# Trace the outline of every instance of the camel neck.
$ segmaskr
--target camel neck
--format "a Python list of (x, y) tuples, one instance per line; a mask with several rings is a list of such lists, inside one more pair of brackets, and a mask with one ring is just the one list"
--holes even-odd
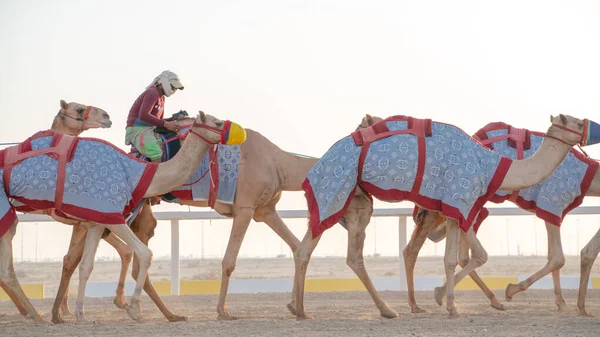
[(513, 161), (502, 184), (499, 189), (506, 191), (512, 191), (519, 190), (533, 186), (539, 183), (551, 175), (558, 166), (564, 159), (572, 147), (554, 138), (545, 137), (540, 147), (533, 156), (526, 159)]
[[(170, 160), (159, 164), (157, 171), (152, 180), (152, 182), (144, 197), (163, 195), (184, 184), (198, 168), (204, 156), (206, 155), (212, 144), (208, 144), (199, 137), (193, 134), (189, 134), (186, 138), (181, 148), (175, 156)], [(201, 128), (201, 131), (194, 130), (206, 138), (205, 130)]]

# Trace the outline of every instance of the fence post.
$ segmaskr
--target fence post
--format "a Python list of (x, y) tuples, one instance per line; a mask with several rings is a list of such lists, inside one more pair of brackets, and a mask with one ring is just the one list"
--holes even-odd
[(179, 295), (180, 285), (180, 262), (179, 245), (180, 241), (179, 232), (179, 220), (171, 220), (171, 295)]
[(399, 216), (399, 263), (400, 273), (399, 271), (400, 277), (400, 291), (406, 291), (407, 289), (406, 277), (405, 262), (404, 264), (403, 250), (406, 246), (407, 242), (407, 220), (406, 216)]

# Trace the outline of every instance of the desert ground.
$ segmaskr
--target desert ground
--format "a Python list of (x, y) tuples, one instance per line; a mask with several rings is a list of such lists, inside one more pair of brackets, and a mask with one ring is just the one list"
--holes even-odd
[[(575, 309), (577, 290), (565, 290), (565, 296), (572, 309), (567, 312), (556, 312), (552, 290), (530, 290), (517, 295), (511, 302), (505, 302), (502, 289), (494, 292), (507, 307), (507, 311), (498, 311), (490, 307), (486, 298), (478, 291), (458, 291), (456, 299), (462, 317), (449, 320), (445, 308), (436, 305), (430, 292), (417, 292), (417, 299), (426, 314), (410, 314), (406, 300), (406, 292), (382, 292), (382, 296), (401, 316), (395, 319), (382, 319), (366, 292), (310, 293), (306, 295), (307, 311), (314, 316), (313, 320), (297, 322), (285, 307), (290, 298), (290, 293), (254, 294), (229, 294), (227, 308), (240, 319), (232, 322), (216, 321), (216, 310), (217, 295), (164, 296), (164, 300), (174, 313), (189, 317), (188, 322), (168, 323), (148, 298), (144, 297), (142, 303), (144, 320), (141, 324), (130, 320), (126, 313), (112, 305), (112, 298), (86, 298), (87, 317), (98, 322), (93, 326), (75, 326), (72, 317), (68, 318), (70, 323), (48, 327), (35, 325), (32, 321), (19, 315), (11, 302), (0, 301), (0, 335), (7, 336), (136, 336), (275, 336), (284, 334), (302, 336), (561, 336), (597, 336), (600, 332), (600, 317), (578, 317)], [(33, 301), (34, 305), (48, 320), (62, 265), (58, 263), (20, 263), (15, 266), (21, 282), (46, 282), (46, 299)], [(293, 261), (287, 258), (277, 259), (240, 259), (233, 277), (238, 278), (276, 278), (293, 276)], [(546, 257), (492, 257), (480, 270), (482, 276), (508, 276), (529, 274), (544, 265)], [(181, 263), (181, 279), (220, 279), (220, 260), (188, 260)], [(309, 277), (354, 277), (343, 258), (315, 258), (309, 268)], [(372, 257), (365, 260), (371, 276), (398, 276), (398, 258)], [(424, 257), (419, 259), (416, 275), (421, 276), (442, 275), (443, 269), (441, 257)], [(119, 267), (118, 262), (97, 262), (91, 280), (103, 281), (117, 280)], [(169, 279), (170, 261), (155, 261), (150, 269), (153, 280)], [(589, 290), (587, 300), (589, 313), (600, 315), (600, 290)], [(564, 275), (579, 275), (579, 257), (567, 257), (567, 262), (562, 271)], [(70, 306), (74, 308), (77, 273), (71, 284)], [(600, 268), (597, 263), (592, 274), (600, 274)]]

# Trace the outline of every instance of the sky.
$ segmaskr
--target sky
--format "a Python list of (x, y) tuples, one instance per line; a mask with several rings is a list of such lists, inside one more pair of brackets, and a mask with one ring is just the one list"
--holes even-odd
[[(500, 121), (542, 132), (549, 127), (549, 116), (561, 113), (600, 121), (600, 3), (596, 1), (423, 1), (285, 0), (223, 1), (1, 0), (0, 5), (0, 97), (2, 102), (0, 142), (19, 142), (38, 131), (49, 128), (62, 99), (100, 107), (111, 115), (112, 129), (86, 131), (86, 136), (102, 138), (124, 149), (124, 130), (127, 114), (135, 99), (161, 70), (170, 69), (178, 74), (186, 88), (166, 100), (166, 116), (183, 108), (195, 116), (198, 109), (258, 131), (286, 151), (320, 157), (337, 140), (351, 133), (366, 113), (383, 117), (402, 114), (454, 124), (471, 134), (490, 122)], [(16, 255), (33, 256), (34, 236), (53, 239), (52, 243), (38, 243), (36, 255), (48, 258), (61, 257), (68, 245), (70, 228), (63, 225), (31, 224), (20, 226), (18, 235), (23, 235), (23, 250), (17, 237), (15, 241)], [(264, 224), (252, 224), (240, 256), (268, 256), (289, 252)], [(369, 253), (397, 254), (397, 225), (381, 218), (368, 235)], [(231, 222), (206, 224), (205, 235), (215, 238), (205, 250), (206, 255), (222, 256)], [(325, 235), (315, 255), (345, 255), (346, 236), (341, 228)], [(188, 234), (182, 242), (182, 255), (198, 255), (199, 228), (198, 221), (183, 225)], [(158, 257), (169, 253), (169, 226), (162, 222), (151, 246)], [(581, 238), (564, 250), (573, 252), (598, 229), (596, 218), (581, 217)], [(286, 193), (279, 209), (303, 209), (307, 206), (301, 193)], [(545, 249), (543, 223), (532, 218), (523, 218), (537, 230), (542, 254)], [(306, 221), (289, 221), (296, 235), (302, 238)], [(157, 210), (189, 210), (181, 205), (162, 205)], [(600, 144), (585, 150), (593, 157), (600, 158)], [(102, 244), (98, 256), (112, 256), (111, 248)], [(395, 204), (376, 203), (377, 207), (410, 207), (409, 203)], [(497, 233), (490, 230), (488, 246), (493, 247)], [(494, 247), (490, 253), (502, 254), (510, 244), (503, 249)], [(441, 252), (432, 244), (425, 253)], [(597, 205), (590, 197), (584, 204)], [(504, 218), (495, 221), (504, 225)]]

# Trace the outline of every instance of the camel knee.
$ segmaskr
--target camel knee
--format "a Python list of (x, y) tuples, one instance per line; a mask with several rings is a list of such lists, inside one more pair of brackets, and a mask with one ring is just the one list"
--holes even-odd
[[(474, 260), (476, 267), (479, 267), (486, 263), (488, 260), (488, 255), (486, 251), (484, 250), (483, 249), (480, 253), (471, 257), (471, 260)], [(469, 261), (469, 259), (467, 259), (467, 264)]]
[(565, 262), (566, 259), (565, 259), (564, 255), (561, 254), (560, 256), (554, 256), (550, 258), (549, 259), (548, 264), (552, 270), (556, 270), (561, 268), (564, 266)]
[(139, 250), (139, 254), (135, 254), (138, 258), (140, 266), (141, 267), (143, 266), (147, 268), (150, 266), (153, 255), (152, 251), (148, 248), (148, 247), (144, 246)]
[(362, 257), (356, 256), (348, 256), (347, 259), (347, 265), (354, 271), (363, 270), (365, 269), (364, 260)]
[(467, 257), (463, 257), (459, 258), (458, 263), (458, 265), (462, 268), (463, 268), (468, 264), (469, 260), (470, 260), (468, 256)]
[(131, 263), (133, 256), (133, 251), (130, 249), (125, 250), (127, 251), (121, 252), (120, 256), (123, 262), (128, 264)]
[(236, 267), (236, 265), (235, 261), (232, 261), (226, 257), (222, 261), (222, 270), (223, 274), (229, 277), (232, 275)]

